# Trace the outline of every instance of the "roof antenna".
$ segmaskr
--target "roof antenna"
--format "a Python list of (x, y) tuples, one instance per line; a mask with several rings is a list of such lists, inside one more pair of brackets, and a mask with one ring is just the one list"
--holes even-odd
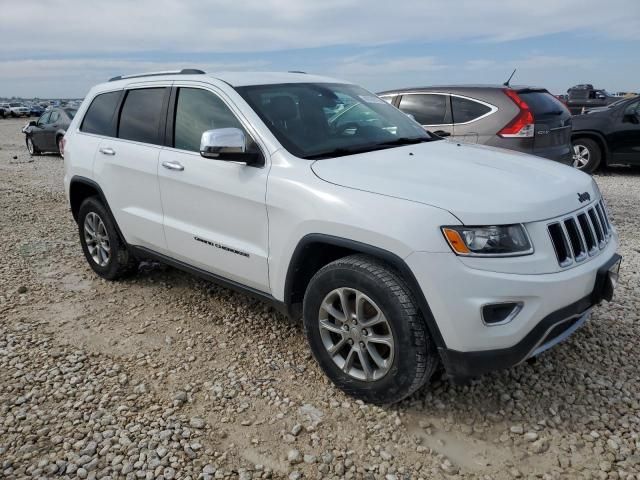
[(509, 77), (507, 81), (502, 84), (506, 87), (508, 87), (510, 86), (510, 82), (516, 72), (516, 69), (514, 69), (512, 73)]

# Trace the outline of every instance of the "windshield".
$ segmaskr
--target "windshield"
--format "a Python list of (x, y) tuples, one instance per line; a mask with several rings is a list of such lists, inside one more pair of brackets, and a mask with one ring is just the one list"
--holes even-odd
[(355, 85), (326, 83), (295, 83), (239, 87), (235, 88), (262, 119), (274, 135), (289, 152), (301, 158), (316, 159), (345, 155), (438, 139), (429, 134), (416, 122), (377, 96)]

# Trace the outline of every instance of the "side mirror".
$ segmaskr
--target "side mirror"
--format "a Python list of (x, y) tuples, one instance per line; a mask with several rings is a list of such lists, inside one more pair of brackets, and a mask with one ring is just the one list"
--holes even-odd
[(29, 121), (28, 126), (37, 126), (37, 121), (35, 121), (31, 120), (33, 121)]
[(639, 124), (640, 122), (640, 116), (636, 113), (631, 113), (629, 114), (625, 114), (623, 118), (623, 121), (635, 124)]
[(202, 157), (212, 159), (245, 163), (248, 165), (258, 165), (262, 164), (262, 157), (260, 153), (256, 152), (247, 152), (246, 145), (246, 138), (244, 132), (237, 128), (221, 128), (206, 131), (201, 135), (200, 153)]

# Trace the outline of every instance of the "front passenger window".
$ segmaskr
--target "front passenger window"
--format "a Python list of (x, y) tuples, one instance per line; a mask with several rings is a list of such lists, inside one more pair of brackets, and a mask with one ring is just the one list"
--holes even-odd
[(51, 114), (51, 112), (46, 112), (46, 113), (42, 115), (38, 121), (38, 125), (44, 125), (49, 123), (49, 119)]
[(249, 136), (236, 117), (224, 103), (214, 94), (205, 90), (192, 88), (179, 88), (175, 115), (174, 138), (174, 147), (178, 149), (199, 152), (202, 133), (208, 130), (231, 127), (241, 129), (249, 140)]

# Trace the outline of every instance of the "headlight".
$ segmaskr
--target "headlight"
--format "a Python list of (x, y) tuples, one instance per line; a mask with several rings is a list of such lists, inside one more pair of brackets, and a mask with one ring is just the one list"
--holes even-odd
[(442, 227), (442, 231), (447, 241), (454, 252), (459, 255), (468, 256), (510, 256), (525, 255), (533, 253), (533, 247), (523, 225), (518, 224), (512, 225), (470, 227), (464, 226), (452, 226)]

